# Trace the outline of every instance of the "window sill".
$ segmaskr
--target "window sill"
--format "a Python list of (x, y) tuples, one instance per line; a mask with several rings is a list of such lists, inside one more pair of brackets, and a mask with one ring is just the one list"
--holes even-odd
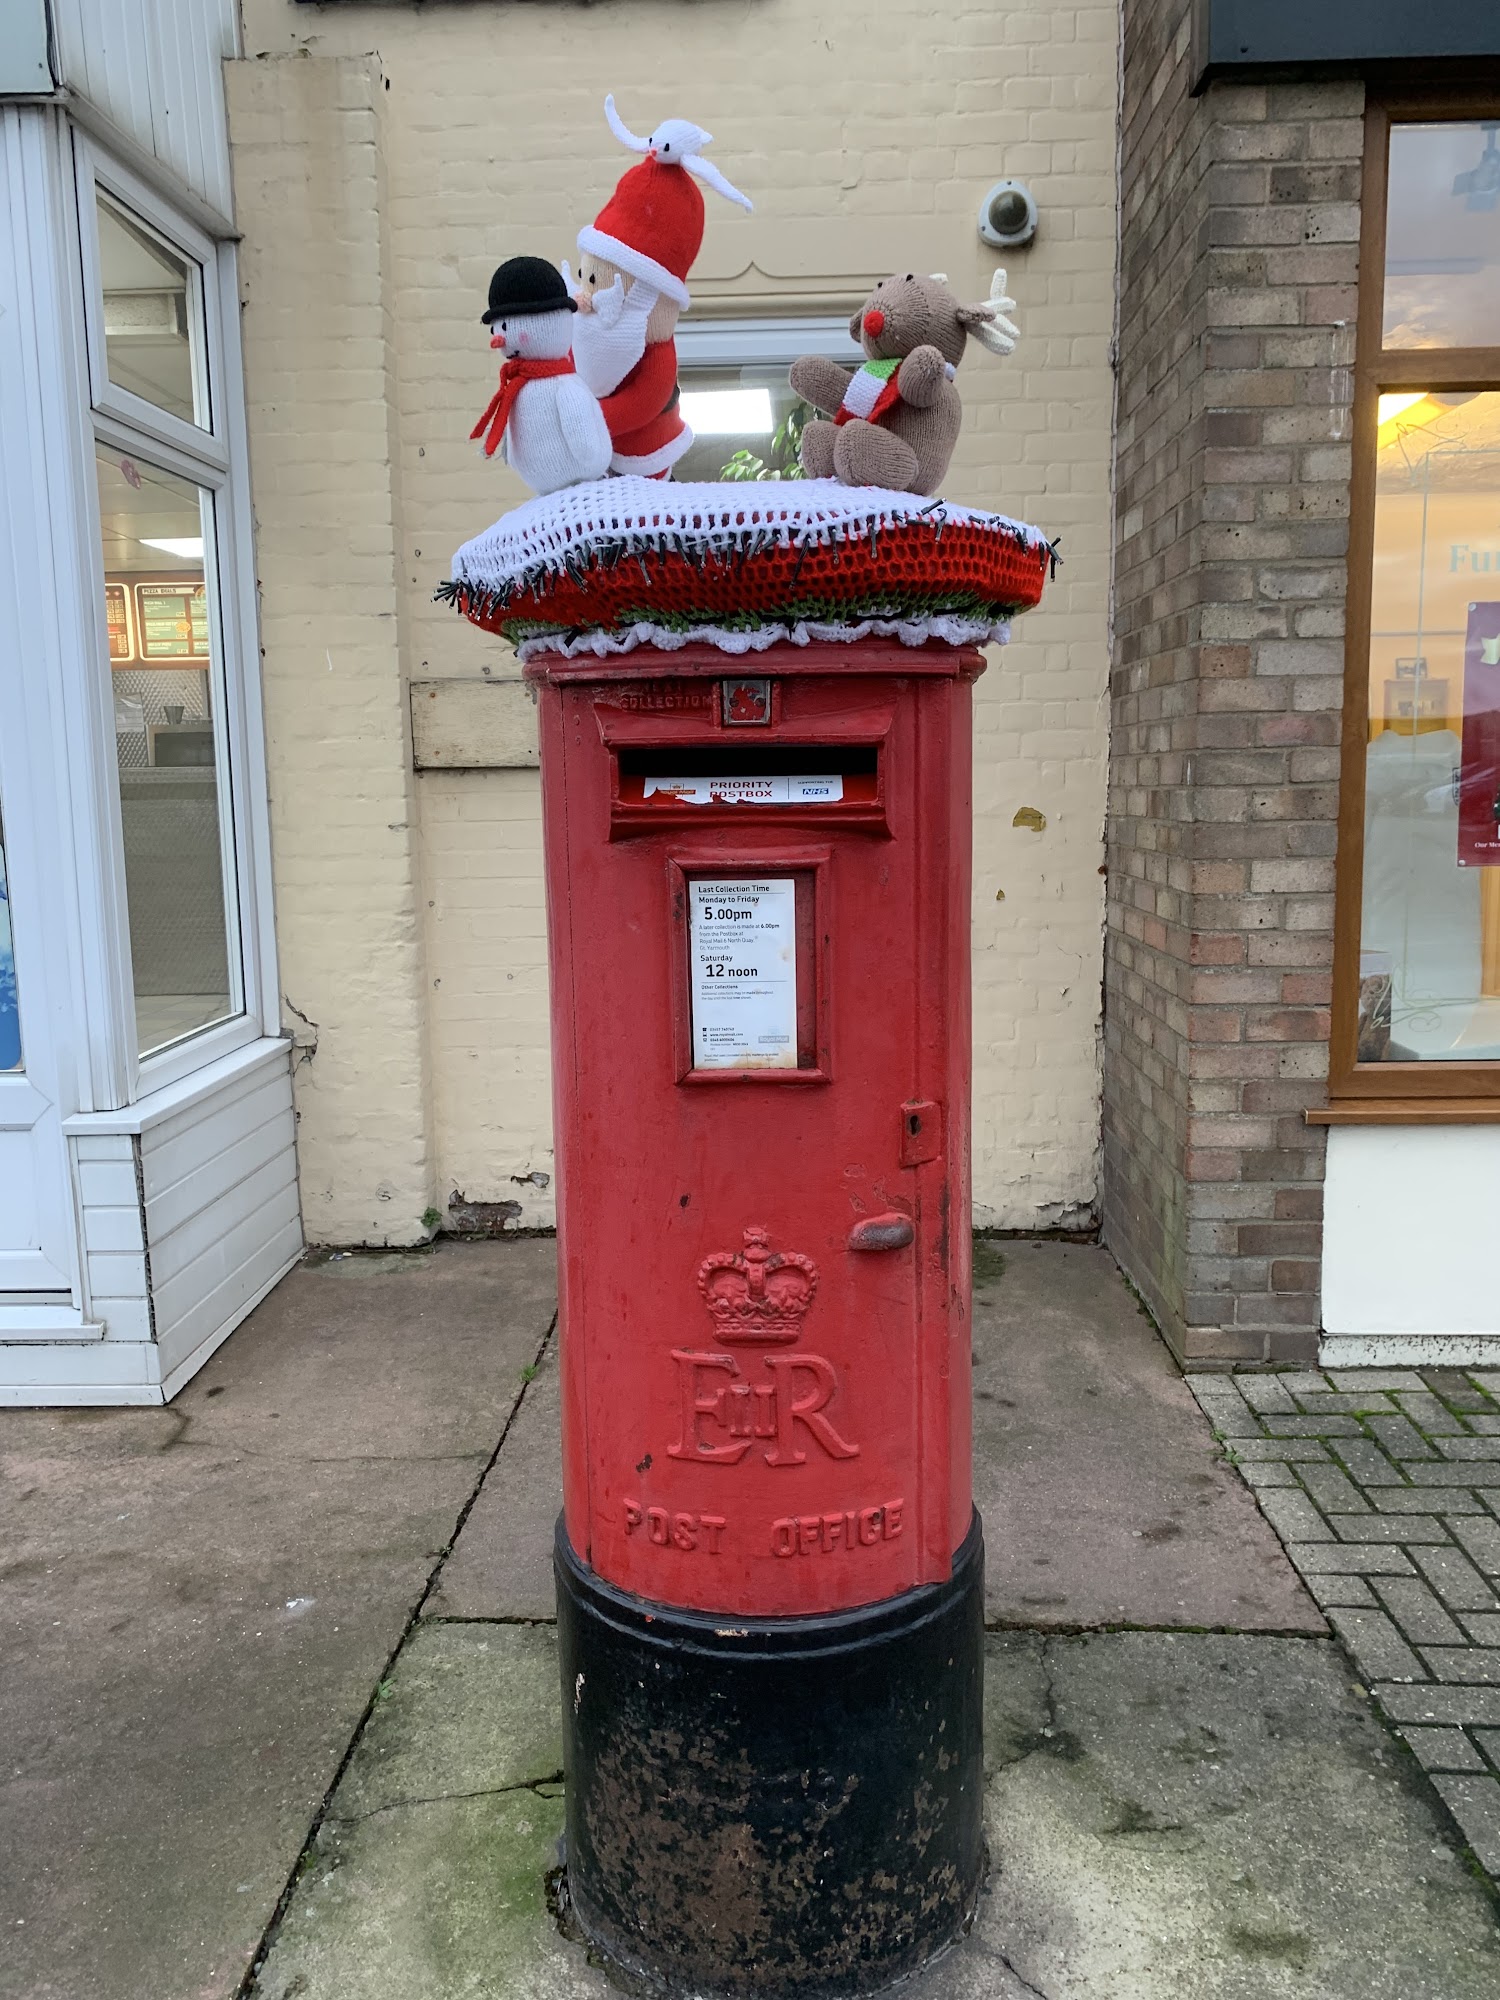
[(241, 1048), (118, 1109), (79, 1113), (63, 1120), (63, 1132), (71, 1138), (113, 1134), (140, 1135), (166, 1119), (191, 1108), (217, 1092), (230, 1089), (260, 1069), (288, 1064), (292, 1048), (288, 1037), (259, 1037)]
[(1364, 1098), (1337, 1102), (1305, 1111), (1304, 1118), (1309, 1126), (1415, 1126), (1500, 1124), (1500, 1097), (1456, 1096), (1452, 1098)]

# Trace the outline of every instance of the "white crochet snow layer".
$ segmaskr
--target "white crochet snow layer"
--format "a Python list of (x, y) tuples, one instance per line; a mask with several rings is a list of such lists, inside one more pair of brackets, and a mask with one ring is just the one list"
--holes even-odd
[(930, 497), (874, 487), (848, 487), (835, 480), (670, 483), (629, 476), (571, 486), (523, 503), (459, 549), (453, 561), (452, 580), (481, 592), (502, 593), (527, 574), (563, 568), (597, 546), (633, 540), (739, 548), (746, 536), (764, 535), (772, 545), (801, 547), (857, 539), (871, 531), (925, 518), (946, 524), (971, 524), (1007, 532), (1040, 549), (1047, 543), (1040, 530), (998, 514), (969, 509)]
[(600, 657), (619, 655), (647, 646), (671, 652), (692, 644), (706, 644), (733, 656), (762, 651), (779, 644), (846, 643), (872, 636), (897, 639), (903, 645), (917, 647), (936, 639), (953, 646), (1006, 644), (1010, 637), (1010, 623), (941, 614), (900, 620), (868, 619), (855, 623), (772, 623), (749, 629), (728, 629), (708, 624), (685, 629), (673, 629), (642, 622), (618, 632), (591, 631), (567, 640), (562, 634), (540, 635), (519, 644), (517, 651), (522, 662), (543, 653), (557, 653), (570, 658), (591, 654)]

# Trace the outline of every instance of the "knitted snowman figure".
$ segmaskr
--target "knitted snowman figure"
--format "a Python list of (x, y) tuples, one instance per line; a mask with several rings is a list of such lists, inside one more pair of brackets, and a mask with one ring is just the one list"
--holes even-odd
[[(702, 243), (705, 206), (693, 175), (747, 209), (753, 205), (701, 156), (711, 136), (686, 120), (668, 120), (642, 139), (623, 126), (611, 95), (605, 99), (606, 118), (620, 143), (648, 157), (626, 172), (593, 224), (580, 231), (578, 245), (582, 259), (574, 296), (579, 309), (573, 343), (578, 373), (599, 398), (614, 448), (609, 467), (615, 472), (662, 479), (694, 439), (679, 410), (675, 329), (681, 311), (691, 302), (685, 279)], [(572, 272), (564, 264), (564, 276), (573, 288)]]
[(490, 282), (488, 308), (480, 320), (492, 330), (490, 345), (505, 354), (496, 393), (470, 436), (483, 439), (486, 457), (502, 446), (505, 459), (534, 491), (542, 495), (575, 483), (603, 479), (610, 463), (611, 439), (597, 399), (576, 371), (571, 353), (573, 317), (577, 309), (558, 272), (542, 258), (517, 257), (498, 267)]

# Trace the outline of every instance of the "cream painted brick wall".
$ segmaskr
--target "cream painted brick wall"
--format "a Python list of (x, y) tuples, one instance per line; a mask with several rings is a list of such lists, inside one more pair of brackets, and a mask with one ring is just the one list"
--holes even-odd
[(241, 261), (277, 919), (285, 1024), (301, 1047), (294, 1069), (303, 1218), (312, 1242), (385, 1244), (417, 1241), (433, 1194), (413, 777), (407, 745), (398, 577), (399, 487), (393, 477), (395, 396), (384, 225), (387, 206), (379, 67), (363, 58), (226, 64)]
[[(506, 254), (567, 255), (627, 162), (602, 123), (601, 98), (611, 88), (637, 130), (668, 114), (692, 115), (716, 134), (712, 157), (757, 201), (751, 218), (708, 196), (708, 232), (693, 287), (699, 313), (852, 308), (874, 277), (900, 267), (940, 268), (973, 297), (985, 294), (995, 262), (974, 229), (980, 196), (997, 177), (1026, 177), (1042, 207), (1037, 243), (1007, 260), (1025, 339), (1010, 363), (972, 351), (960, 376), (969, 416), (947, 489), (953, 498), (1010, 510), (1061, 536), (1066, 567), (978, 687), (975, 862), (975, 1196), (978, 1221), (1016, 1228), (1093, 1212), (1097, 1185), (1100, 992), (1114, 294), (1117, 3), (958, 4), (945, 13), (905, 0), (749, 0), (737, 8), (647, 0), (627, 6), (305, 10), (286, 0), (245, 0), (246, 51), (330, 58), (378, 50), (395, 393), (403, 672), (412, 677), (516, 672), (511, 653), (430, 601), (454, 548), (523, 495), (506, 470), (482, 462), (466, 433), (492, 388), (493, 365), (476, 322), (490, 270)], [(425, 995), (437, 1186), (483, 1200), (522, 1199), (525, 1221), (550, 1220), (550, 1198), (516, 1179), (551, 1166), (535, 775), (426, 773), (419, 779)], [(281, 895), (283, 949), (331, 961), (338, 939), (295, 935), (305, 920)], [(1013, 828), (1017, 808), (1044, 812), (1044, 833)], [(325, 362), (305, 383), (311, 397), (338, 371)], [(379, 393), (371, 363), (361, 358), (362, 394)], [(307, 451), (302, 476), (317, 485), (318, 452)]]
[[(531, 770), (424, 775), (422, 782), (424, 848), (428, 891), (428, 961), (433, 975), (428, 1017), (433, 1050), (434, 1109), (444, 1175), (440, 1201), (457, 1191), (476, 1201), (518, 1200), (526, 1226), (551, 1226), (555, 1220), (549, 1058), (546, 920), (537, 773)], [(529, 1181), (533, 1173), (547, 1176), (547, 1187)]]

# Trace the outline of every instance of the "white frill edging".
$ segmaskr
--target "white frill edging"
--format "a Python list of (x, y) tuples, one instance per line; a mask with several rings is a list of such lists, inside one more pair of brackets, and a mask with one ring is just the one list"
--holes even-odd
[(852, 642), (871, 636), (896, 639), (904, 646), (919, 647), (935, 639), (952, 646), (1006, 644), (1010, 637), (1010, 623), (940, 614), (925, 618), (864, 620), (858, 623), (774, 623), (747, 629), (727, 629), (707, 623), (687, 629), (667, 628), (642, 621), (621, 632), (592, 631), (568, 638), (561, 634), (544, 634), (523, 641), (516, 648), (523, 662), (543, 653), (571, 658), (591, 655), (605, 657), (625, 654), (645, 646), (672, 652), (693, 644), (705, 644), (732, 656), (764, 651), (776, 645)]
[(866, 539), (887, 528), (911, 522), (978, 526), (1034, 549), (1051, 548), (1047, 537), (1038, 529), (1001, 514), (970, 509), (936, 498), (874, 487), (849, 487), (834, 479), (778, 482), (663, 482), (629, 476), (575, 485), (525, 502), (459, 549), (452, 564), (452, 584), (482, 597), (505, 599), (544, 576), (583, 566), (601, 549), (659, 548), (750, 551), (757, 547), (806, 547)]

